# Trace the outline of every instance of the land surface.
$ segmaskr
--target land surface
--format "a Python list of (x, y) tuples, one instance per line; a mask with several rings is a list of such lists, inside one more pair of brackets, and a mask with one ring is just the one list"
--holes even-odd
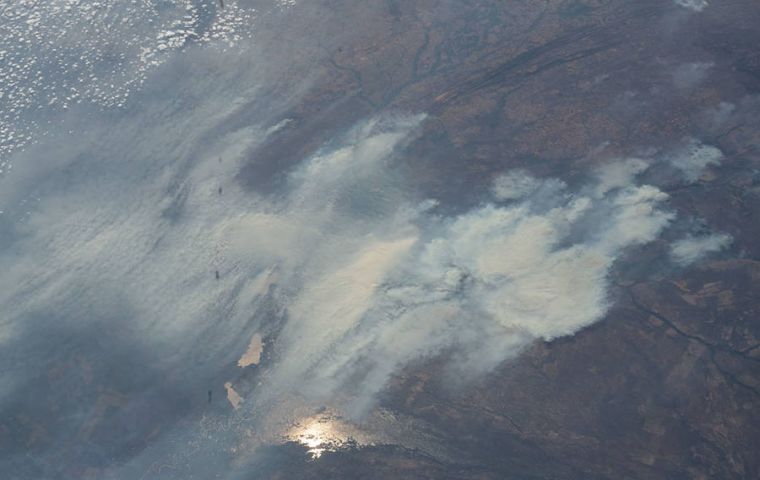
[[(447, 389), (437, 378), (435, 361), (404, 371), (385, 398), (385, 406), (429, 422), (464, 460), (453, 464), (410, 451), (378, 447), (326, 454), (317, 461), (285, 465), (270, 478), (432, 478), (745, 479), (760, 476), (760, 326), (758, 322), (760, 203), (757, 168), (760, 157), (760, 31), (760, 9), (753, 1), (715, 2), (697, 14), (668, 1), (548, 1), (542, 2), (372, 2), (325, 2), (326, 9), (340, 13), (346, 24), (362, 24), (364, 33), (355, 43), (333, 47), (326, 68), (330, 86), (317, 89), (292, 115), (297, 120), (258, 154), (267, 160), (293, 161), (314, 150), (330, 133), (371, 112), (394, 109), (428, 112), (431, 118), (401, 167), (448, 211), (478, 203), (491, 178), (507, 168), (524, 168), (536, 174), (572, 179), (600, 161), (670, 148), (692, 136), (724, 151), (725, 160), (693, 185), (682, 185), (666, 170), (655, 174), (680, 215), (698, 217), (735, 238), (730, 255), (683, 269), (666, 267), (664, 243), (634, 252), (618, 264), (613, 275), (614, 305), (604, 320), (570, 338), (538, 343), (485, 379), (474, 381), (464, 394)], [(679, 83), (673, 79), (678, 66), (691, 62), (709, 63), (709, 75)], [(711, 114), (722, 101), (738, 106), (729, 117), (717, 123)]]

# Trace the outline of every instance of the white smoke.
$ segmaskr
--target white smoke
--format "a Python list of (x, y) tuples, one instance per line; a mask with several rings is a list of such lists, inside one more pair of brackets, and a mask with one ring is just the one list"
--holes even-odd
[[(413, 183), (395, 174), (394, 161), (425, 116), (385, 116), (362, 122), (289, 173), (284, 192), (269, 198), (243, 192), (230, 183), (242, 151), (272, 132), (265, 126), (232, 132), (223, 140), (225, 163), (218, 163), (216, 151), (191, 166), (167, 169), (149, 159), (137, 165), (109, 162), (104, 178), (77, 177), (76, 188), (51, 191), (31, 214), (26, 224), (25, 246), (1, 257), (6, 269), (0, 300), (11, 324), (26, 311), (57, 308), (75, 316), (94, 309), (116, 309), (115, 295), (132, 306), (130, 323), (179, 359), (191, 353), (221, 364), (244, 353), (228, 350), (251, 321), (265, 331), (271, 315), (261, 306), (272, 285), (279, 285), (275, 299), (285, 323), (271, 347), (274, 359), (257, 406), (286, 391), (320, 403), (341, 396), (356, 413), (365, 410), (393, 374), (411, 362), (450, 352), (454, 369), (471, 376), (482, 374), (515, 354), (533, 339), (551, 339), (571, 334), (601, 318), (607, 309), (607, 274), (614, 261), (630, 247), (653, 241), (674, 216), (661, 208), (668, 196), (654, 187), (635, 183), (647, 163), (637, 159), (606, 165), (586, 187), (572, 191), (558, 179), (536, 179), (521, 171), (507, 172), (494, 183), (494, 197), (478, 208), (450, 218), (433, 214), (435, 202), (416, 197)], [(122, 129), (120, 135), (150, 138), (167, 135), (153, 124)], [(221, 315), (224, 327), (210, 331), (202, 325)], [(167, 218), (178, 198), (182, 198), (181, 215)], [(73, 168), (81, 151), (74, 149), (71, 160), (56, 163)], [(191, 126), (204, 116), (200, 112), (186, 121)], [(217, 195), (216, 185), (226, 184), (224, 196)], [(193, 350), (202, 336), (205, 351)]]
[(671, 247), (671, 256), (674, 262), (683, 266), (687, 266), (695, 262), (704, 258), (711, 253), (718, 252), (726, 248), (731, 244), (733, 239), (730, 235), (718, 233), (704, 236), (688, 236), (673, 243)]
[[(394, 177), (391, 165), (394, 152), (422, 117), (399, 117), (371, 120), (355, 128), (338, 147), (315, 156), (290, 175), (289, 192), (270, 215), (245, 217), (234, 244), (248, 243), (251, 258), (274, 260), (285, 292), (280, 299), (288, 321), (275, 345), (279, 362), (272, 366), (270, 387), (261, 394), (265, 397), (295, 391), (316, 401), (327, 401), (339, 395), (350, 397), (349, 406), (361, 412), (395, 372), (411, 362), (449, 351), (457, 364), (453, 367), (473, 375), (482, 374), (515, 354), (532, 339), (550, 339), (571, 334), (601, 318), (607, 310), (607, 273), (614, 262), (627, 248), (653, 241), (674, 216), (660, 208), (667, 195), (652, 186), (635, 184), (636, 176), (648, 166), (637, 158), (603, 167), (590, 185), (573, 193), (558, 179), (537, 179), (522, 171), (508, 172), (494, 181), (492, 201), (456, 217), (440, 217), (432, 213), (433, 202), (415, 200), (409, 182)], [(266, 238), (275, 238), (283, 251), (274, 253)]]
[(717, 148), (713, 146), (704, 144), (696, 139), (689, 139), (687, 145), (670, 156), (669, 160), (672, 166), (680, 171), (685, 180), (689, 182), (695, 182), (704, 172), (707, 167), (720, 165), (720, 163), (723, 158), (723, 153)]
[(674, 0), (676, 4), (691, 10), (698, 12), (700, 12), (706, 8), (710, 3), (706, 0)]
[(529, 195), (534, 193), (541, 186), (541, 182), (536, 179), (523, 170), (514, 170), (501, 175), (495, 179), (492, 188), (494, 197), (499, 200), (515, 200), (524, 198)]

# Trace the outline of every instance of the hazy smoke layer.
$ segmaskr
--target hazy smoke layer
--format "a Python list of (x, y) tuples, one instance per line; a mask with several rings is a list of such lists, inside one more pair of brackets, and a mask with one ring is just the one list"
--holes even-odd
[[(274, 355), (263, 391), (257, 393), (259, 407), (283, 392), (295, 392), (315, 401), (330, 401), (339, 391), (356, 413), (364, 410), (392, 373), (413, 360), (450, 352), (453, 372), (469, 375), (483, 373), (514, 354), (531, 339), (566, 336), (599, 319), (606, 312), (606, 275), (613, 262), (626, 248), (652, 241), (673, 217), (659, 207), (668, 196), (653, 186), (635, 184), (636, 175), (646, 169), (646, 162), (633, 160), (607, 165), (586, 187), (572, 192), (558, 179), (539, 180), (521, 171), (508, 172), (494, 182), (493, 197), (476, 209), (452, 218), (433, 214), (435, 202), (417, 198), (412, 180), (398, 177), (393, 162), (423, 120), (423, 116), (383, 116), (363, 122), (287, 174), (286, 190), (266, 197), (240, 191), (231, 181), (243, 152), (274, 130), (266, 125), (233, 131), (212, 143), (201, 157), (190, 147), (177, 143), (171, 155), (195, 160), (165, 164), (148, 152), (177, 125), (127, 124), (108, 136), (113, 159), (89, 162), (93, 145), (61, 152), (45, 171), (17, 170), (21, 186), (26, 180), (39, 200), (27, 217), (5, 232), (11, 246), (0, 259), (6, 272), (0, 296), (6, 316), (4, 338), (32, 311), (53, 312), (65, 322), (88, 323), (96, 317), (117, 312), (155, 347), (170, 352), (167, 362), (192, 358), (221, 366), (242, 355), (248, 340), (241, 332), (261, 331), (276, 339), (268, 348)], [(201, 109), (185, 121), (189, 132), (208, 121)], [(132, 137), (147, 139), (136, 151), (127, 147)], [(136, 163), (118, 159), (123, 148)], [(11, 190), (6, 191), (6, 203), (14, 199)], [(224, 183), (224, 196), (216, 191)]]
[(238, 219), (229, 236), (241, 252), (276, 274), (284, 289), (279, 299), (287, 321), (276, 345), (278, 364), (273, 367), (270, 394), (296, 390), (310, 398), (329, 400), (338, 392), (351, 398), (350, 405), (361, 412), (393, 372), (412, 361), (446, 351), (452, 354), (453, 370), (470, 375), (483, 373), (517, 352), (520, 347), (535, 338), (549, 339), (573, 333), (599, 319), (606, 311), (606, 275), (613, 262), (626, 248), (652, 241), (673, 217), (659, 207), (668, 196), (653, 186), (635, 184), (636, 175), (646, 169), (646, 163), (635, 159), (606, 166), (587, 187), (573, 193), (557, 179), (539, 180), (521, 171), (508, 172), (494, 182), (494, 197), (480, 207), (454, 218), (433, 215), (434, 202), (413, 200), (411, 183), (393, 176), (392, 156), (422, 117), (396, 117), (370, 120), (354, 128), (337, 147), (316, 155), (290, 174), (288, 194), (266, 213), (257, 212)]

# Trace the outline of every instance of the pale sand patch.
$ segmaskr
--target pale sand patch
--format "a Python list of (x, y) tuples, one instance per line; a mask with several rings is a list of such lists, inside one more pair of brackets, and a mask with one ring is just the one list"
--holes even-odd
[(227, 391), (227, 398), (230, 403), (234, 409), (238, 409), (244, 398), (238, 394), (233, 388), (231, 383), (227, 382), (224, 386)]
[(246, 352), (243, 355), (238, 362), (238, 366), (242, 368), (252, 365), (259, 365), (263, 351), (264, 344), (263, 344), (261, 335), (257, 333), (253, 335)]

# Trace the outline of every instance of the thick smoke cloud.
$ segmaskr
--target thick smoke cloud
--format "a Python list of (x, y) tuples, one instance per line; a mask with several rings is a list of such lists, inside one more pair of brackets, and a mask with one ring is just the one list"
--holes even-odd
[(687, 145), (669, 156), (669, 161), (672, 166), (678, 170), (686, 181), (691, 182), (695, 182), (702, 175), (706, 168), (719, 165), (724, 156), (718, 148), (705, 144), (693, 138), (688, 140)]
[[(363, 412), (392, 374), (411, 362), (445, 352), (452, 354), (452, 369), (471, 375), (482, 374), (515, 354), (532, 339), (551, 339), (571, 334), (601, 318), (607, 309), (607, 273), (614, 262), (627, 248), (653, 241), (674, 216), (661, 207), (668, 196), (653, 186), (635, 184), (636, 176), (648, 167), (642, 159), (623, 161), (603, 167), (587, 186), (573, 192), (558, 179), (537, 179), (522, 171), (508, 172), (494, 181), (493, 194), (481, 207), (451, 218), (434, 215), (434, 202), (416, 199), (409, 181), (393, 177), (393, 155), (418, 126), (423, 117), (395, 117), (370, 120), (354, 128), (335, 148), (316, 155), (290, 174), (288, 194), (265, 215), (258, 213), (239, 219), (232, 243), (276, 275), (284, 288), (279, 300), (287, 321), (274, 347), (280, 362), (272, 367), (270, 388), (261, 393), (263, 401), (293, 390), (312, 400), (328, 402), (341, 395), (352, 412)], [(274, 248), (269, 239), (278, 239)]]
[[(282, 394), (296, 393), (313, 402), (328, 402), (340, 396), (349, 410), (361, 414), (393, 373), (413, 361), (449, 352), (454, 370), (476, 375), (488, 371), (534, 339), (551, 339), (571, 334), (601, 318), (607, 309), (607, 273), (616, 259), (630, 247), (653, 241), (674, 216), (662, 208), (667, 195), (651, 185), (636, 185), (636, 176), (648, 167), (643, 160), (622, 161), (603, 167), (585, 187), (573, 190), (557, 179), (537, 179), (522, 171), (509, 172), (494, 181), (493, 196), (477, 209), (449, 218), (435, 214), (435, 202), (415, 196), (413, 181), (399, 177), (393, 163), (424, 122), (422, 115), (385, 116), (364, 121), (287, 174), (285, 190), (268, 197), (247, 193), (234, 186), (238, 158), (273, 131), (272, 125), (250, 126), (224, 135), (201, 157), (178, 143), (174, 155), (192, 160), (169, 168), (140, 148), (127, 157), (144, 160), (134, 164), (115, 154), (134, 137), (150, 139), (143, 148), (149, 150), (162, 138), (174, 137), (165, 130), (188, 128), (204, 116), (198, 111), (184, 126), (128, 125), (107, 142), (117, 145), (113, 159), (88, 160), (98, 141), (66, 153), (45, 172), (17, 169), (41, 201), (10, 235), (14, 240), (1, 258), (5, 269), (1, 300), (6, 313), (5, 342), (12, 342), (12, 331), (27, 311), (57, 310), (72, 321), (86, 322), (88, 311), (109, 311), (126, 302), (131, 308), (129, 321), (173, 360), (193, 358), (224, 365), (244, 354), (248, 339), (241, 332), (261, 332), (275, 338), (268, 346), (274, 360), (252, 408), (262, 408)], [(94, 168), (101, 174), (84, 175), (83, 170)]]
[(683, 266), (687, 266), (706, 257), (710, 253), (718, 252), (728, 247), (732, 242), (732, 238), (730, 235), (717, 233), (704, 236), (688, 236), (673, 243), (671, 247), (671, 256), (674, 262)]

